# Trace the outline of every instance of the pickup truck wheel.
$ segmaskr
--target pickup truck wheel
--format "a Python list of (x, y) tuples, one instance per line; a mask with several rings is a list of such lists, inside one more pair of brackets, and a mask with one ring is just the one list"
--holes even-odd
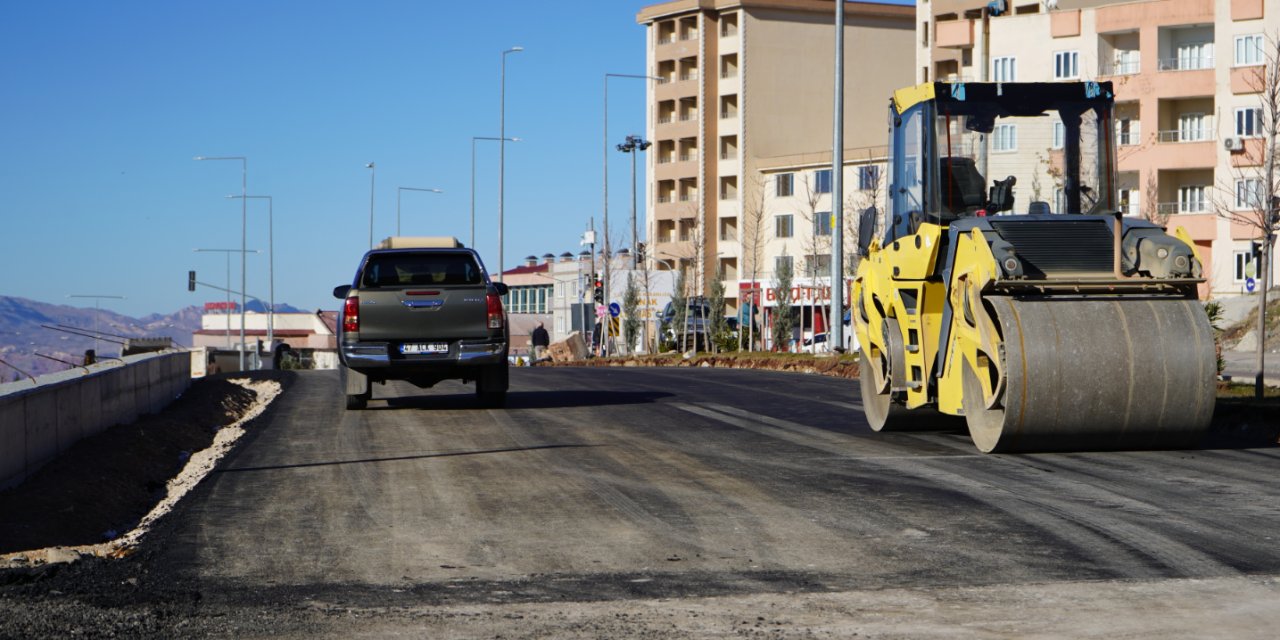
[(345, 391), (345, 409), (350, 410), (358, 410), (365, 409), (372, 394), (371, 384), (367, 376), (343, 366), (341, 370), (342, 383)]
[(495, 408), (504, 406), (509, 382), (509, 372), (508, 363), (503, 362), (499, 364), (485, 366), (476, 380), (476, 394), (482, 405), (486, 407)]

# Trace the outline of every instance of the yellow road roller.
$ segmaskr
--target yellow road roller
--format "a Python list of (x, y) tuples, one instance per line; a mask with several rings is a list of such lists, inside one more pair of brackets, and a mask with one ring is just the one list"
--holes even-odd
[(867, 421), (877, 431), (960, 424), (949, 416), (963, 416), (973, 443), (983, 452), (1174, 448), (1194, 443), (1210, 425), (1215, 399), (1216, 357), (1211, 327), (1196, 294), (1203, 272), (1192, 241), (1181, 227), (1171, 233), (1138, 215), (1140, 186), (1118, 181), (1112, 84), (1105, 82), (1053, 83), (934, 83), (898, 90), (890, 101), (886, 212), (863, 211), (858, 236), (860, 259), (850, 301), (861, 352), (861, 396)]

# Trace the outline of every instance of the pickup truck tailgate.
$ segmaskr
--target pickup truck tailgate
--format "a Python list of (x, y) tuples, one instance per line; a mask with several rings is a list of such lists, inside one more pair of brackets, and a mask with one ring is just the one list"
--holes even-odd
[(359, 291), (360, 337), (362, 341), (446, 341), (458, 339), (483, 339), (490, 335), (487, 322), (486, 288), (482, 286), (449, 286), (445, 287), (423, 287), (383, 288)]

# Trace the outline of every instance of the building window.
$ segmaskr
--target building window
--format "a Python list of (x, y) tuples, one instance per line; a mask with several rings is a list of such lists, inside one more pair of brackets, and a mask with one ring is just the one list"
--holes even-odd
[(1003, 152), (1016, 151), (1017, 147), (1017, 135), (1016, 125), (1010, 124), (1002, 124), (996, 126), (993, 133), (993, 150)]
[(1179, 213), (1197, 213), (1204, 212), (1206, 207), (1205, 192), (1205, 187), (1200, 185), (1187, 185), (1179, 188)]
[(815, 171), (815, 187), (814, 192), (819, 194), (831, 192), (831, 179), (832, 177), (830, 169), (824, 169)]
[(793, 187), (794, 177), (792, 173), (777, 174), (775, 185), (775, 195), (778, 197), (787, 197), (792, 196), (794, 191)]
[(782, 214), (775, 216), (775, 238), (789, 238), (793, 237), (793, 214)]
[(781, 272), (784, 268), (789, 271), (793, 271), (793, 256), (781, 255), (783, 256), (776, 256), (775, 259), (774, 273), (776, 274)]
[(1239, 108), (1235, 109), (1235, 135), (1242, 137), (1259, 137), (1263, 134), (1262, 127), (1262, 109), (1251, 107), (1249, 108)]
[(992, 60), (992, 71), (991, 76), (993, 82), (1012, 82), (1016, 81), (1016, 57), (999, 57)]
[(1179, 45), (1176, 51), (1177, 56), (1175, 69), (1184, 70), (1194, 70), (1211, 68), (1213, 59), (1213, 43), (1200, 42), (1202, 43), (1190, 43)]
[(1236, 251), (1234, 254), (1234, 259), (1233, 282), (1242, 283), (1249, 277), (1253, 277), (1254, 272), (1253, 265), (1253, 256), (1251, 251)]
[(1074, 79), (1079, 77), (1078, 67), (1079, 57), (1079, 51), (1065, 51), (1055, 53), (1054, 79)]
[(1183, 142), (1198, 141), (1206, 140), (1205, 114), (1201, 113), (1187, 113), (1179, 116), (1179, 141)]
[(1258, 208), (1263, 199), (1262, 196), (1262, 181), (1257, 178), (1248, 178), (1236, 180), (1235, 210), (1248, 210)]
[(830, 236), (832, 232), (831, 218), (832, 218), (831, 212), (826, 211), (815, 212), (813, 221), (814, 233), (815, 236)]
[(818, 254), (816, 255), (810, 255), (806, 256), (806, 273), (816, 276), (820, 276), (830, 272), (831, 268), (831, 254)]
[(1264, 42), (1262, 33), (1250, 35), (1235, 37), (1235, 49), (1234, 66), (1242, 66), (1262, 65), (1265, 61), (1263, 46)]
[(875, 165), (869, 165), (860, 167), (858, 176), (859, 182), (859, 189), (864, 191), (877, 189), (879, 184), (880, 178), (879, 166)]
[(1055, 121), (1053, 124), (1053, 130), (1052, 149), (1064, 149), (1065, 133), (1065, 127), (1063, 123), (1059, 121)]
[(1122, 146), (1127, 145), (1133, 145), (1138, 143), (1138, 123), (1134, 122), (1131, 118), (1119, 118), (1116, 123), (1117, 144)]
[(1054, 193), (1054, 211), (1060, 214), (1067, 213), (1066, 193), (1063, 188), (1055, 188)]

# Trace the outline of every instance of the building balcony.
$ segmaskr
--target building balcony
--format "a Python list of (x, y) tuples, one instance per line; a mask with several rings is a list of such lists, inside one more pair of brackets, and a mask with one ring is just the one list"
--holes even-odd
[(1185, 57), (1166, 58), (1158, 60), (1158, 71), (1183, 71), (1212, 70), (1214, 67), (1214, 59), (1209, 56), (1183, 56)]
[(953, 48), (960, 49), (974, 47), (975, 20), (969, 19), (961, 20), (941, 21), (936, 23), (935, 46), (942, 48)]
[[(1216, 166), (1217, 160), (1217, 145), (1210, 135), (1207, 139), (1193, 140), (1187, 140), (1176, 132), (1161, 132), (1161, 135), (1170, 134), (1169, 142), (1159, 142), (1148, 156), (1153, 162), (1153, 167), (1162, 170), (1197, 169), (1210, 169)], [(1176, 139), (1185, 141), (1172, 141)]]
[(1099, 65), (1099, 77), (1110, 77), (1134, 75), (1140, 73), (1141, 69), (1140, 61), (1129, 61), (1118, 63)]

